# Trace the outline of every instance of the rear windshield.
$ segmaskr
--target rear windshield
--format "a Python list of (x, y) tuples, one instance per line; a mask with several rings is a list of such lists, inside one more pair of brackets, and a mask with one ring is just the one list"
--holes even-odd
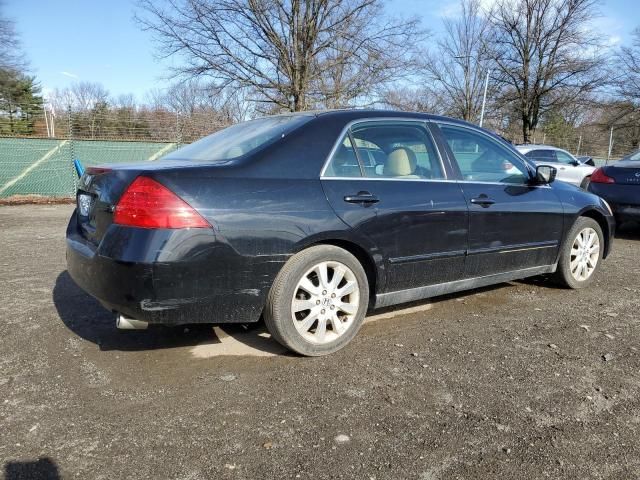
[(626, 157), (621, 161), (630, 161), (628, 162), (635, 161), (639, 161), (640, 159), (640, 151), (639, 151), (632, 154), (627, 157)]
[(221, 162), (231, 160), (252, 152), (259, 148), (283, 138), (289, 133), (311, 119), (311, 116), (301, 115), (287, 115), (262, 118), (241, 123), (224, 129), (177, 150), (165, 156), (164, 159), (177, 160), (188, 160), (212, 162)]

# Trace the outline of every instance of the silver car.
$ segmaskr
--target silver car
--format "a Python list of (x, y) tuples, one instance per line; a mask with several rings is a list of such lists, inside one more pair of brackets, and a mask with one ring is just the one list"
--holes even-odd
[(525, 156), (537, 165), (543, 164), (554, 166), (557, 170), (557, 180), (573, 184), (582, 188), (586, 189), (589, 183), (591, 175), (596, 167), (582, 163), (567, 151), (556, 147), (545, 145), (519, 145), (515, 147)]

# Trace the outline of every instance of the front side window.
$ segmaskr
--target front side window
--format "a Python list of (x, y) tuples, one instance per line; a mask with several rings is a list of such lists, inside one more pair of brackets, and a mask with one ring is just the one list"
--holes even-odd
[(163, 159), (200, 161), (207, 162), (223, 162), (234, 159), (255, 151), (262, 147), (279, 140), (314, 117), (303, 115), (283, 115), (263, 118), (240, 123), (219, 131), (166, 155)]
[(568, 154), (564, 152), (560, 151), (556, 151), (556, 156), (559, 163), (571, 165), (575, 163), (575, 160)]
[(464, 179), (470, 181), (524, 184), (529, 180), (529, 176), (524, 166), (514, 154), (494, 140), (485, 135), (467, 128), (441, 124), (440, 129), (452, 152)]
[(425, 126), (419, 122), (372, 122), (355, 125), (352, 130), (352, 134), (359, 157), (363, 164), (364, 176), (373, 178), (414, 179), (444, 179), (444, 174), (440, 160)]

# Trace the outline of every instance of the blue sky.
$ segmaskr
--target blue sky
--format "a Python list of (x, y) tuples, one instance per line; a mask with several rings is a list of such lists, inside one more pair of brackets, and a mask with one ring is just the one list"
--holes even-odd
[[(143, 102), (145, 92), (153, 88), (165, 88), (169, 82), (164, 77), (169, 61), (159, 62), (154, 58), (154, 47), (149, 34), (141, 31), (132, 19), (135, 9), (135, 0), (4, 0), (4, 13), (15, 20), (22, 39), (24, 49), (31, 63), (32, 72), (37, 76), (45, 92), (56, 87), (64, 87), (81, 80), (101, 83), (114, 95), (132, 93)], [(636, 0), (603, 0), (600, 8), (602, 16), (594, 21), (597, 28), (614, 44), (628, 42), (630, 32), (640, 24)], [(388, 0), (387, 7), (389, 13), (397, 15), (420, 15), (425, 26), (435, 33), (440, 30), (443, 16), (455, 16), (459, 0)]]

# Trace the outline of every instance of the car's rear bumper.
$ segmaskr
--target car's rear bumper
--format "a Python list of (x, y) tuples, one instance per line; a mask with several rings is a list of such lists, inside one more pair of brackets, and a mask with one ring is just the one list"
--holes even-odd
[(214, 323), (247, 323), (259, 320), (267, 293), (273, 279), (286, 258), (241, 256), (210, 229), (172, 230), (139, 229), (112, 225), (99, 246), (95, 247), (79, 233), (74, 212), (67, 231), (67, 263), (69, 274), (82, 289), (99, 300), (109, 310), (122, 313), (128, 317), (152, 323), (171, 324)]

